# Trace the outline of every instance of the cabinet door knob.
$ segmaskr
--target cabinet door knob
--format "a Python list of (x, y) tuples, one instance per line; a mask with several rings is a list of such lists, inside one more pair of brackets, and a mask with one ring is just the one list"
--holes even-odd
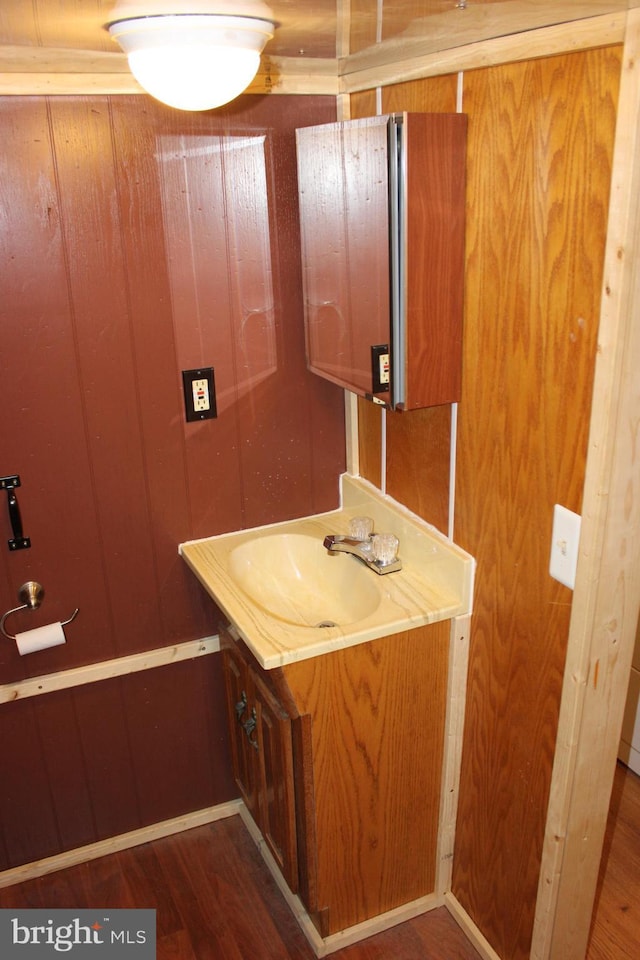
[(241, 699), (236, 703), (234, 708), (237, 719), (239, 723), (242, 723), (242, 718), (247, 709), (248, 704), (247, 699), (246, 692), (243, 690), (241, 693)]
[(252, 735), (257, 725), (257, 717), (256, 708), (253, 707), (249, 718), (241, 724), (244, 730), (248, 740), (252, 747), (257, 750), (259, 749), (258, 741), (252, 737)]

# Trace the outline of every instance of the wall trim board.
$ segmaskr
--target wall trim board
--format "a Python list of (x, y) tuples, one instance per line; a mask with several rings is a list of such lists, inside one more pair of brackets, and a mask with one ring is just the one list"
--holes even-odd
[(623, 55), (613, 166), (592, 408), (582, 510), (582, 524), (577, 574), (571, 613), (566, 664), (538, 890), (531, 953), (532, 960), (582, 960), (586, 950), (635, 641), (640, 595), (640, 382), (636, 373), (640, 364), (640, 266), (640, 9), (630, 11)]
[[(0, 45), (0, 95), (148, 95), (131, 74), (125, 54), (77, 50), (58, 50), (50, 48), (9, 45)], [(338, 71), (338, 60), (330, 58), (278, 57), (263, 57), (258, 73), (246, 92), (261, 95), (269, 93), (337, 96), (339, 92)]]
[[(266, 93), (337, 96), (417, 79), (620, 43), (624, 40), (627, 11), (570, 21), (470, 43), (448, 49), (434, 50), (433, 38), (395, 38), (376, 44), (357, 53), (336, 58), (264, 57), (258, 74), (246, 92), (262, 95)], [(0, 45), (0, 95), (137, 95), (145, 93), (129, 72), (125, 54), (9, 45)], [(339, 38), (344, 49), (344, 31)]]
[(458, 925), (463, 931), (472, 945), (483, 960), (503, 960), (494, 949), (468, 914), (460, 904), (456, 897), (449, 890), (444, 897), (444, 905)]
[(220, 651), (219, 637), (215, 635), (166, 647), (157, 648), (123, 657), (100, 662), (51, 674), (38, 676), (6, 684), (0, 685), (0, 704), (10, 702), (130, 674), (208, 655)]
[(238, 799), (183, 815), (110, 838), (64, 852), (57, 855), (13, 868), (0, 873), (0, 888), (8, 887), (137, 846), (238, 814), (242, 802)]

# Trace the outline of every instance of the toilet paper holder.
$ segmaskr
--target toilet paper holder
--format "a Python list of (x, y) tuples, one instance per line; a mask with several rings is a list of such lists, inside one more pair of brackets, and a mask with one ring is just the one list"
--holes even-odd
[[(20, 606), (8, 610), (0, 619), (0, 632), (8, 639), (14, 641), (16, 637), (8, 634), (5, 628), (5, 622), (8, 617), (14, 613), (24, 610), (33, 610), (38, 608), (42, 602), (45, 592), (43, 586), (39, 583), (35, 581), (28, 581), (19, 588), (18, 594), (18, 598), (21, 602)], [(73, 621), (79, 612), (79, 608), (76, 608), (72, 615), (66, 620), (61, 622), (61, 626), (65, 626)]]

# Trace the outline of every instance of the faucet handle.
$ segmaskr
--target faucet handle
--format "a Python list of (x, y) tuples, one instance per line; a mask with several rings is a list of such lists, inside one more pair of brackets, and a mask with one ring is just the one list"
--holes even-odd
[(349, 523), (349, 536), (355, 540), (366, 541), (370, 539), (373, 531), (373, 522), (372, 518), (364, 516), (352, 517)]
[(374, 534), (372, 541), (373, 553), (374, 559), (384, 565), (389, 564), (395, 561), (397, 557), (399, 542), (397, 537), (390, 533)]

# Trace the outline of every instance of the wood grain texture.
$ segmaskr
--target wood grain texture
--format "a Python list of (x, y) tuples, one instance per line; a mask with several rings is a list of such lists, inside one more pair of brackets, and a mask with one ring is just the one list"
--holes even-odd
[(470, 118), (465, 353), (460, 423), (455, 538), (478, 560), (453, 892), (501, 957), (518, 960), (529, 955), (572, 594), (548, 577), (549, 537), (554, 502), (580, 512), (592, 388), (620, 58), (618, 50), (603, 50), (478, 72), (465, 77), (464, 107)]
[(452, 113), (437, 113), (428, 115), (408, 114), (405, 119), (406, 183), (407, 212), (406, 227), (406, 327), (405, 331), (406, 351), (405, 367), (406, 385), (404, 409), (409, 410), (454, 402), (460, 399), (462, 359), (463, 277), (464, 266), (466, 115)]
[(363, 398), (357, 397), (359, 450), (359, 475), (381, 489), (383, 487), (382, 440), (383, 422), (386, 415), (384, 409)]
[(336, 932), (434, 891), (449, 637), (449, 624), (441, 623), (282, 668), (301, 712), (311, 714), (318, 865), (317, 874), (318, 907), (328, 909), (328, 934)]
[(449, 515), (449, 479), (451, 432), (451, 405), (440, 405), (435, 407), (411, 411), (386, 413), (387, 438), (386, 443), (386, 492), (446, 535), (448, 533)]

